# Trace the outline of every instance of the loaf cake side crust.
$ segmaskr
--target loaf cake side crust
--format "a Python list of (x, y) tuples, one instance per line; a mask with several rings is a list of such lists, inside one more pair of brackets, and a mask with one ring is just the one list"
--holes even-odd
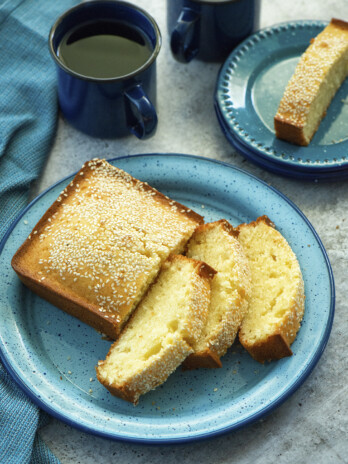
[(206, 348), (198, 352), (193, 350), (189, 355), (183, 362), (182, 367), (184, 371), (188, 370), (192, 370), (196, 369), (205, 368), (209, 369), (222, 368), (222, 363), (220, 358), (215, 351), (210, 348), (208, 345)]
[(203, 222), (203, 218), (188, 208), (170, 199), (151, 187), (103, 160), (95, 159), (86, 163), (72, 181), (61, 193), (59, 197), (46, 212), (12, 259), (12, 266), (24, 283), (41, 296), (111, 337), (116, 338), (131, 313), (159, 271), (162, 263), (173, 253), (180, 253), (197, 226)]

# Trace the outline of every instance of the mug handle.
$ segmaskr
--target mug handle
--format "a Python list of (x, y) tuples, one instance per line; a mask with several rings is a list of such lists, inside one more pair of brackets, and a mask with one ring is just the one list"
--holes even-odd
[[(127, 123), (131, 132), (140, 139), (148, 138), (153, 133), (156, 128), (158, 120), (156, 110), (144, 91), (141, 85), (137, 84), (125, 91), (124, 94), (127, 102), (126, 107)], [(132, 108), (132, 105), (136, 108), (136, 115)]]
[(184, 7), (179, 16), (175, 27), (171, 35), (171, 41), (170, 43), (172, 52), (174, 56), (179, 62), (188, 63), (197, 55), (198, 51), (199, 34), (198, 21), (200, 17), (199, 13), (189, 8)]

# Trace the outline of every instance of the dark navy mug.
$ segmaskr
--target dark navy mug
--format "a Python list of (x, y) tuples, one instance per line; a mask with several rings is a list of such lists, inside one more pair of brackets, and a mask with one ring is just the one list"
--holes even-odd
[(260, 0), (167, 0), (167, 22), (173, 56), (180, 62), (188, 63), (195, 57), (204, 61), (220, 61), (227, 57), (231, 50), (249, 35), (259, 28)]
[[(111, 0), (96, 0), (82, 3), (64, 13), (55, 23), (50, 31), (49, 40), (50, 50), (57, 66), (58, 78), (58, 97), (61, 110), (68, 122), (79, 130), (91, 136), (103, 138), (114, 138), (123, 136), (131, 132), (140, 139), (148, 137), (154, 133), (157, 125), (156, 102), (156, 61), (161, 45), (161, 36), (158, 26), (152, 17), (143, 10), (127, 2)], [(61, 44), (69, 34), (92, 26), (99, 30), (99, 34), (103, 34), (103, 25), (114, 21), (119, 29), (134, 30), (134, 34), (140, 35), (149, 46), (149, 55), (144, 63), (124, 75), (98, 77), (78, 72), (66, 63), (60, 55)], [(75, 36), (84, 35), (78, 31)]]

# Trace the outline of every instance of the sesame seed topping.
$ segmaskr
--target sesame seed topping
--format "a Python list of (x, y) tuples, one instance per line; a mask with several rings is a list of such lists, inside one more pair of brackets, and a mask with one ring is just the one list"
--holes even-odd
[(347, 34), (339, 34), (334, 30), (330, 24), (324, 31), (315, 38), (302, 56), (286, 88), (278, 110), (277, 117), (280, 120), (287, 121), (300, 126), (304, 124), (321, 87), (328, 81), (327, 76), (332, 66), (338, 61), (341, 54), (347, 50)]
[(183, 237), (189, 238), (198, 223), (194, 213), (190, 216), (186, 210), (172, 200), (163, 201), (163, 196), (146, 184), (135, 179), (127, 173), (112, 166), (104, 160), (95, 160), (88, 163), (88, 168), (78, 174), (79, 182), (74, 181), (69, 184), (69, 193), (62, 192), (52, 213), (39, 231), (40, 241), (33, 242), (37, 256), (37, 271), (42, 273), (48, 285), (52, 282), (60, 282), (67, 291), (86, 299), (100, 317), (110, 320), (109, 324), (118, 325), (124, 322), (149, 284), (155, 277), (164, 261), (172, 251), (182, 246)]

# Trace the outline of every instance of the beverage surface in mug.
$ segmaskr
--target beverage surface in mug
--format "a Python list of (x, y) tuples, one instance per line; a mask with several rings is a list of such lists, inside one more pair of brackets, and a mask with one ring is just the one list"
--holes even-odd
[(140, 68), (150, 57), (152, 53), (152, 48), (147, 38), (136, 28), (128, 25), (123, 22), (103, 20), (99, 20), (83, 24), (68, 32), (62, 39), (57, 50), (57, 54), (61, 61), (71, 70), (81, 75), (96, 78), (115, 78), (127, 75)]

